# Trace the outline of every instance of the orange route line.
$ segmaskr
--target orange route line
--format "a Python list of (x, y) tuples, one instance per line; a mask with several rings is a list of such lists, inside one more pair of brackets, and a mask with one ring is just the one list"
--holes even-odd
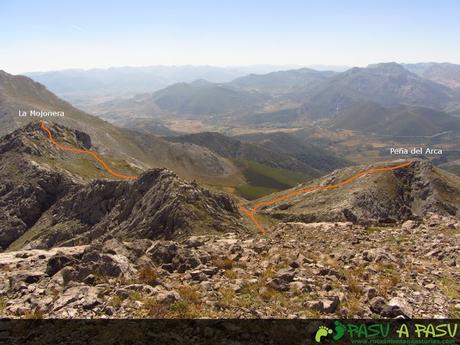
[(259, 222), (256, 217), (256, 213), (261, 207), (272, 205), (281, 201), (291, 198), (300, 194), (311, 192), (319, 190), (330, 190), (338, 188), (368, 174), (383, 171), (390, 171), (407, 167), (413, 163), (413, 161), (409, 161), (398, 165), (389, 167), (373, 168), (359, 172), (344, 180), (335, 184), (323, 186), (319, 186), (304, 188), (292, 191), (286, 194), (274, 199), (258, 203), (250, 210), (246, 208), (241, 206), (240, 210), (250, 218), (253, 222), (260, 233), (263, 234), (265, 233), (265, 229)]
[(124, 175), (116, 172), (112, 170), (108, 164), (94, 151), (83, 149), (74, 148), (65, 146), (57, 142), (54, 138), (51, 132), (45, 125), (44, 121), (41, 121), (40, 125), (42, 130), (47, 133), (50, 141), (57, 147), (62, 150), (67, 151), (84, 154), (92, 156), (93, 158), (101, 164), (108, 173), (115, 177), (127, 180), (133, 180), (137, 179), (137, 176)]

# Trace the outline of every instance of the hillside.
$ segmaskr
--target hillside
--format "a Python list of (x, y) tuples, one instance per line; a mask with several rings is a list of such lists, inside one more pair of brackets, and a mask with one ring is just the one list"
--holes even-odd
[(288, 170), (302, 172), (316, 177), (320, 172), (315, 168), (289, 155), (279, 153), (278, 151), (268, 149), (256, 144), (246, 143), (234, 138), (226, 136), (222, 134), (213, 132), (205, 132), (203, 133), (192, 134), (173, 137), (168, 138), (169, 141), (184, 143), (191, 143), (206, 147), (220, 156), (231, 159), (242, 160), (249, 160), (258, 162), (274, 168), (279, 168)]
[[(23, 117), (18, 116), (19, 110), (27, 111), (32, 110), (55, 111), (63, 111), (65, 116), (49, 118), (50, 120), (67, 126), (85, 131), (93, 137), (94, 144), (107, 151), (116, 151), (121, 154), (129, 148), (126, 136), (123, 131), (96, 117), (87, 114), (75, 108), (68, 103), (60, 99), (46, 89), (43, 85), (39, 84), (24, 76), (13, 76), (0, 70), (0, 121), (1, 125), (0, 134), (2, 136), (12, 131), (37, 118)], [(106, 135), (96, 135), (103, 130)]]
[(374, 103), (360, 103), (353, 107), (344, 111), (341, 115), (331, 121), (334, 129), (349, 129), (365, 133), (392, 136), (432, 136), (444, 132), (450, 131), (460, 133), (460, 119), (432, 109), (419, 107), (403, 106), (392, 108), (385, 108)]
[(416, 63), (414, 64), (404, 64), (403, 66), (410, 71), (422, 77), (433, 81), (440, 84), (453, 88), (460, 88), (460, 65), (448, 63)]
[(289, 133), (280, 132), (264, 133), (256, 133), (237, 136), (238, 139), (244, 142), (253, 143), (284, 156), (291, 156), (304, 163), (324, 173), (347, 166), (353, 165), (353, 163), (337, 156), (326, 150), (303, 139), (308, 139), (307, 131)]
[(158, 107), (162, 110), (176, 113), (200, 116), (207, 115), (219, 115), (245, 113), (262, 106), (270, 97), (266, 95), (258, 92), (246, 92), (233, 89), (226, 85), (198, 82), (187, 84), (176, 84), (156, 92), (153, 95), (153, 99)]
[[(313, 222), (324, 221), (349, 221), (362, 224), (380, 224), (400, 222), (405, 220), (422, 218), (430, 212), (443, 215), (458, 216), (460, 205), (460, 178), (443, 170), (433, 167), (429, 161), (414, 161), (409, 167), (390, 171), (384, 171), (367, 174), (348, 183), (338, 188), (320, 190), (296, 195), (281, 202), (263, 207), (260, 212), (271, 217), (285, 221)], [(352, 176), (369, 168), (361, 166), (335, 171), (329, 175), (296, 188), (297, 189), (335, 184), (345, 181)], [(279, 194), (271, 195), (265, 199), (257, 200), (255, 204), (274, 199), (290, 192), (286, 191)], [(373, 167), (396, 165), (396, 162), (389, 162), (385, 165), (381, 164)]]
[(99, 153), (111, 155), (120, 158), (141, 169), (157, 167), (167, 167), (185, 178), (209, 181), (209, 179), (218, 184), (220, 180), (234, 179), (239, 180), (236, 167), (226, 160), (215, 155), (207, 149), (194, 145), (183, 145), (165, 141), (155, 136), (119, 128), (94, 116), (87, 114), (73, 107), (50, 92), (42, 85), (33, 81), (27, 77), (10, 75), (4, 72), (0, 72), (0, 135), (4, 135), (28, 123), (40, 119), (36, 117), (18, 117), (19, 110), (30, 111), (28, 110), (60, 111), (64, 112), (64, 117), (45, 117), (46, 121), (60, 124), (89, 134), (92, 139), (92, 144)]
[(238, 167), (245, 179), (245, 183), (236, 186), (236, 193), (241, 196), (247, 199), (254, 199), (270, 193), (289, 188), (312, 178), (320, 176), (324, 172), (298, 159), (294, 156), (265, 148), (259, 145), (242, 142), (237, 139), (213, 132), (203, 132), (205, 133), (192, 134), (168, 138), (170, 141), (182, 143), (191, 143), (205, 147), (218, 155), (229, 159)]
[[(239, 222), (240, 215), (233, 201), (226, 195), (207, 191), (196, 184), (183, 181), (170, 171), (165, 169), (149, 170), (140, 174), (125, 163), (104, 158), (113, 168), (126, 173), (137, 174), (139, 178), (132, 181), (119, 181), (109, 178), (98, 162), (58, 148), (48, 140), (46, 133), (36, 124), (31, 124), (0, 139), (0, 155), (3, 163), (0, 172), (1, 177), (0, 198), (1, 215), (0, 220), (0, 246), (5, 249), (11, 246), (15, 248), (28, 247), (48, 247), (84, 243), (100, 237), (114, 236), (120, 238), (180, 238), (196, 233), (245, 229)], [(91, 148), (91, 139), (87, 134), (54, 124), (50, 129), (57, 141), (73, 147)]]

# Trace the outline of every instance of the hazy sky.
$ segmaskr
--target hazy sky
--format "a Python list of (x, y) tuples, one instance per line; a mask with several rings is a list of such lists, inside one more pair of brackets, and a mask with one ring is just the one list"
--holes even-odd
[(456, 0), (362, 0), (315, 0), (174, 0), (154, 1), (129, 0), (125, 1), (109, 0), (55, 0), (0, 0), (0, 68), (12, 73), (70, 68), (90, 68), (94, 67), (191, 64), (196, 65), (210, 65), (293, 64), (298, 65), (327, 64), (360, 66), (383, 61), (414, 62), (431, 61), (460, 63), (460, 1)]

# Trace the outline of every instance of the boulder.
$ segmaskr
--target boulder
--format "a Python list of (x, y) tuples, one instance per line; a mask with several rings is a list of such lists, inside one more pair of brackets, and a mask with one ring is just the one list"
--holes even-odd
[(379, 296), (372, 298), (369, 302), (371, 311), (377, 314), (381, 314), (382, 311), (386, 304), (386, 302), (384, 298), (380, 296)]
[(67, 266), (75, 264), (77, 260), (70, 256), (66, 255), (62, 253), (58, 253), (49, 258), (49, 259), (47, 263), (46, 271), (45, 272), (48, 276), (52, 276), (58, 272), (63, 268)]
[(148, 250), (148, 254), (153, 262), (156, 264), (164, 264), (171, 263), (173, 259), (177, 255), (178, 244), (172, 241), (157, 241), (153, 246), (153, 247)]
[(188, 248), (197, 248), (203, 245), (204, 243), (199, 237), (195, 236), (191, 236), (191, 237), (187, 239), (184, 243), (185, 247)]
[(406, 318), (412, 318), (413, 314), (413, 312), (412, 308), (408, 302), (404, 299), (400, 297), (393, 297), (387, 304), (383, 309), (381, 313), (382, 316), (389, 317), (395, 317), (402, 316)]
[(334, 276), (338, 278), (339, 279), (344, 279), (344, 275), (338, 271), (332, 268), (321, 268), (318, 274), (324, 276)]
[(182, 273), (186, 272), (188, 270), (193, 269), (197, 267), (201, 264), (201, 262), (197, 254), (189, 249), (185, 248), (181, 248), (181, 249), (177, 251), (177, 255), (174, 258), (172, 262), (177, 272)]
[(159, 293), (156, 298), (157, 301), (161, 303), (172, 303), (178, 301), (180, 298), (180, 294), (173, 290), (172, 291), (168, 291)]
[(321, 299), (319, 300), (309, 301), (304, 304), (308, 309), (316, 310), (322, 313), (334, 313), (337, 309), (338, 305), (339, 307), (340, 302), (339, 298), (336, 296), (334, 296), (330, 298)]
[(365, 295), (368, 301), (372, 300), (375, 297), (377, 297), (377, 290), (373, 287), (367, 286), (364, 290)]
[(293, 281), (294, 277), (295, 277), (296, 271), (289, 269), (283, 269), (278, 271), (275, 275), (268, 283), (269, 286), (276, 290), (281, 291), (288, 291), (289, 289), (289, 283)]
[(10, 287), (12, 290), (16, 290), (20, 289), (26, 285), (36, 283), (46, 276), (45, 275), (44, 273), (39, 271), (30, 271), (26, 272), (20, 272), (10, 277), (9, 278), (9, 283)]

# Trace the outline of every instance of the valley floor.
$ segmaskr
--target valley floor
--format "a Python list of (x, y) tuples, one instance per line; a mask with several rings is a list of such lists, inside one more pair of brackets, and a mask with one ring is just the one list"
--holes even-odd
[(55, 248), (51, 250), (30, 250), (0, 253), (0, 317), (27, 318), (193, 318), (198, 317), (221, 318), (372, 318), (401, 316), (419, 318), (443, 317), (460, 318), (460, 224), (458, 219), (431, 214), (421, 222), (407, 221), (400, 225), (388, 227), (366, 227), (345, 223), (281, 223), (260, 237), (231, 234), (219, 236), (194, 236), (182, 242), (141, 240), (123, 243), (113, 240), (87, 246)]

